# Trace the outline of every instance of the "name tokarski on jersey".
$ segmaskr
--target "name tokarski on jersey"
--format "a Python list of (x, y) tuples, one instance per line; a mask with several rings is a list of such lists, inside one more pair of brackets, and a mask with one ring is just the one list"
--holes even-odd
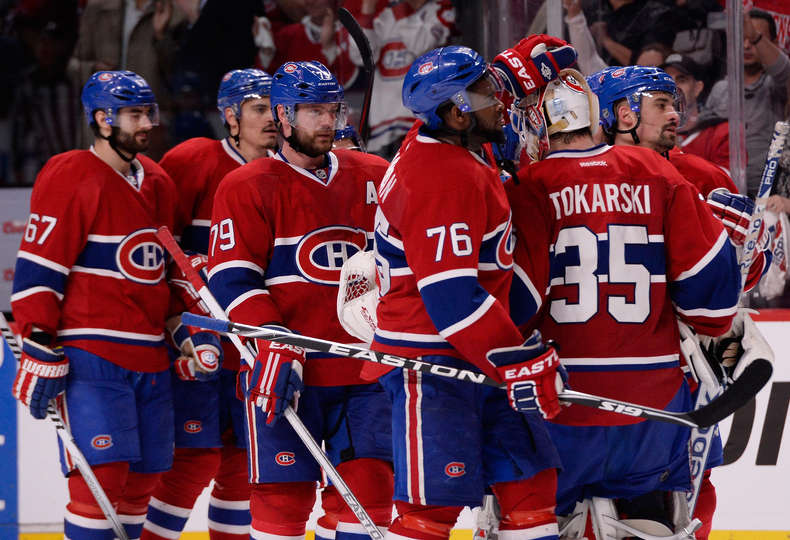
[[(729, 328), (740, 294), (740, 275), (736, 254), (720, 222), (712, 214), (697, 189), (683, 178), (667, 160), (652, 149), (603, 145), (584, 151), (560, 151), (518, 172), (520, 183), (507, 185), (516, 237), (514, 283), (511, 292), (511, 313), (526, 335), (532, 328), (539, 327), (545, 339), (554, 339), (560, 346), (560, 357), (569, 374), (572, 389), (659, 408), (666, 407), (682, 382), (677, 316), (703, 334), (719, 335)], [(553, 422), (575, 425), (625, 424), (640, 421), (579, 406), (566, 407)]]

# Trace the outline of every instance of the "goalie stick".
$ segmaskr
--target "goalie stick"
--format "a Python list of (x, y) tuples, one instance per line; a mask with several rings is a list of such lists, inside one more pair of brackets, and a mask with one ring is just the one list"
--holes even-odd
[[(292, 407), (288, 406), (283, 414), (311, 454), (325, 472), (367, 533), (374, 540), (383, 540), (384, 536), (375, 524), (357, 498), (332, 464), (327, 456), (312, 436)], [(157, 236), (208, 308), (213, 317), (203, 317), (220, 325), (230, 324), (224, 310), (216, 300), (201, 277), (193, 267), (168, 228), (163, 226), (158, 229)], [(230, 334), (229, 338), (238, 351), (243, 360), (252, 368), (255, 361), (255, 355), (241, 341), (238, 336)], [(188, 320), (183, 313), (181, 322), (186, 325), (192, 325)]]
[(368, 119), (371, 103), (375, 69), (371, 47), (368, 39), (357, 21), (351, 13), (345, 8), (341, 7), (338, 11), (338, 18), (355, 43), (360, 53), (366, 75), (368, 80), (364, 96), (363, 103), (360, 114), (359, 129), (361, 139), (364, 144), (367, 144), (370, 131)]
[[(298, 346), (315, 351), (364, 360), (388, 366), (426, 373), (457, 380), (463, 380), (504, 389), (504, 384), (480, 372), (450, 367), (384, 353), (348, 344), (344, 344), (307, 336), (299, 335), (192, 314), (184, 313), (181, 320), (186, 324), (216, 331), (220, 333), (251, 337)], [(770, 362), (758, 359), (751, 363), (739, 378), (720, 397), (701, 409), (685, 412), (672, 412), (570, 390), (559, 392), (559, 399), (568, 403), (583, 405), (605, 411), (692, 427), (705, 427), (713, 425), (731, 414), (746, 403), (767, 381), (773, 371)]]
[[(742, 290), (745, 285), (749, 270), (754, 258), (764, 217), (767, 200), (771, 192), (790, 127), (787, 122), (776, 122), (755, 202), (755, 207), (750, 222), (741, 255), (740, 265)], [(686, 496), (690, 516), (693, 516), (700, 491), (715, 429), (714, 426), (705, 428), (692, 428), (691, 439), (692, 490)], [(702, 359), (702, 369), (707, 371), (699, 379), (700, 386), (695, 408), (703, 407), (712, 401), (723, 392), (723, 388)], [(698, 337), (684, 324), (679, 322), (682, 341), (686, 342), (691, 354), (702, 355)]]
[[(71, 457), (112, 528), (118, 539), (123, 540), (130, 540), (111, 502), (104, 491), (86, 459), (76, 443), (70, 431), (63, 421), (55, 405), (55, 399), (48, 404), (47, 413), (47, 419), (52, 422), (60, 439), (63, 443), (66, 450)], [(4, 315), (0, 311), (0, 331), (2, 338), (8, 345), (17, 362), (20, 361), (22, 351), (16, 336), (12, 332)]]

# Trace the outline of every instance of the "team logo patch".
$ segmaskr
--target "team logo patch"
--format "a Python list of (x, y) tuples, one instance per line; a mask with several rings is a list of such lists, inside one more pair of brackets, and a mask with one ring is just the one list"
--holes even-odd
[(229, 80), (232, 76), (232, 74), (230, 71), (223, 76), (222, 81), (225, 82)]
[(462, 462), (449, 462), (445, 467), (445, 474), (450, 477), (455, 478), (465, 475), (465, 464)]
[(191, 434), (198, 433), (202, 430), (202, 423), (197, 420), (187, 420), (184, 425), (184, 431)]
[(513, 254), (515, 242), (512, 232), (512, 222), (509, 218), (504, 230), (499, 238), (497, 243), (496, 258), (497, 265), (502, 269), (506, 270), (512, 267), (513, 263)]
[(110, 73), (104, 72), (106, 73), (101, 73), (98, 77), (99, 80), (104, 82), (108, 81), (112, 79), (112, 74)]
[(163, 279), (165, 271), (165, 262), (164, 250), (156, 238), (154, 229), (141, 229), (125, 237), (116, 250), (116, 263), (119, 270), (128, 280), (143, 284), (157, 284)]
[(424, 75), (429, 73), (435, 69), (435, 64), (431, 61), (429, 61), (419, 66), (418, 71), (419, 75)]
[(283, 71), (287, 73), (292, 73), (296, 71), (297, 69), (297, 65), (292, 63), (290, 63), (283, 67)]
[(568, 73), (564, 74), (562, 78), (564, 83), (572, 90), (578, 93), (585, 93), (584, 87), (580, 83), (572, 74)]
[(619, 78), (625, 75), (625, 68), (621, 68), (611, 72), (611, 76), (614, 78)]
[(111, 436), (106, 434), (94, 436), (91, 442), (91, 446), (95, 449), (100, 450), (104, 450), (110, 448), (113, 444)]
[(342, 266), (345, 261), (359, 251), (363, 251), (367, 245), (367, 233), (362, 229), (340, 226), (330, 226), (314, 230), (304, 236), (298, 244), (295, 253), (298, 270), (306, 279), (312, 282), (329, 285), (338, 285)]
[(279, 452), (275, 457), (276, 463), (281, 466), (290, 466), (295, 464), (295, 458), (293, 452)]

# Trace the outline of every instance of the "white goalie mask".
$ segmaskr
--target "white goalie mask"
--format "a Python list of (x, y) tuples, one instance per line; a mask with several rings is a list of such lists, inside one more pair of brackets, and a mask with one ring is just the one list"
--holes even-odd
[(549, 137), (555, 133), (570, 132), (589, 127), (593, 135), (597, 132), (599, 125), (599, 109), (597, 96), (592, 92), (583, 75), (575, 69), (562, 69), (558, 78), (553, 80), (543, 89), (515, 102), (511, 109), (511, 119), (514, 129), (519, 135), (522, 144), (532, 161), (543, 159), (549, 150)]
[(340, 324), (348, 333), (368, 344), (372, 343), (377, 324), (376, 310), (377, 306), (379, 289), (376, 282), (376, 265), (373, 251), (360, 251), (345, 261), (341, 270), (339, 287), (337, 299), (337, 313)]

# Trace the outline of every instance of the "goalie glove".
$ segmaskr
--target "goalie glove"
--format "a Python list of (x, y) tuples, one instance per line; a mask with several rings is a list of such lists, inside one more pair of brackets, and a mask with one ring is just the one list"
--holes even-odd
[[(304, 349), (297, 346), (272, 342), (258, 339), (256, 343), (258, 351), (252, 371), (249, 377), (249, 398), (267, 414), (266, 425), (273, 425), (284, 413), (289, 404), (293, 403), (294, 410), (298, 405), (298, 399), (304, 388), (302, 377), (304, 363), (306, 359)], [(288, 332), (286, 328), (273, 325), (269, 325), (262, 327)]]
[(183, 381), (208, 381), (216, 379), (219, 375), (223, 355), (219, 337), (212, 332), (200, 330), (178, 323), (171, 331), (171, 335), (181, 354), (174, 362), (173, 368), (177, 376)]
[(738, 379), (748, 365), (757, 359), (764, 359), (774, 363), (774, 352), (763, 335), (759, 330), (749, 314), (749, 309), (739, 308), (729, 331), (725, 334), (713, 340), (710, 346), (712, 355), (719, 360), (728, 375), (733, 381)]
[(567, 372), (560, 362), (556, 349), (543, 343), (540, 332), (535, 330), (527, 341), (520, 346), (493, 349), (487, 353), (487, 359), (494, 365), (499, 376), (507, 385), (507, 394), (510, 405), (517, 411), (527, 413), (538, 412), (546, 419), (554, 418), (561, 410), (558, 394), (564, 389), (567, 378)]
[(359, 251), (345, 261), (341, 270), (337, 300), (337, 316), (342, 327), (351, 335), (369, 344), (373, 341), (374, 334), (377, 327), (377, 318), (376, 311), (378, 300), (378, 286), (376, 282), (376, 267), (374, 253), (370, 251)]
[(515, 46), (500, 53), (493, 60), (492, 67), (499, 76), (507, 91), (516, 99), (521, 99), (543, 88), (552, 80), (558, 77), (559, 71), (572, 66), (576, 63), (577, 54), (574, 48), (563, 40), (543, 34), (535, 34), (521, 40)]
[(28, 407), (33, 417), (40, 419), (46, 418), (48, 402), (65, 390), (66, 378), (69, 371), (69, 362), (60, 348), (53, 350), (26, 337), (23, 341), (21, 361), (13, 385), (13, 393), (14, 397)]

